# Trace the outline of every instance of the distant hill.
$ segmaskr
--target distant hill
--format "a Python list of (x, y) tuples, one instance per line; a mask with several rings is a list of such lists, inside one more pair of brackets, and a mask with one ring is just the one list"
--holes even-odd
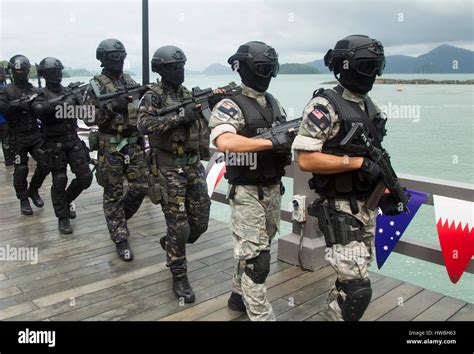
[(227, 66), (217, 63), (215, 63), (210, 65), (204, 69), (205, 70), (201, 72), (201, 74), (208, 75), (222, 75), (231, 74), (232, 70), (230, 66), (228, 64)]
[(286, 63), (288, 64), (281, 64), (280, 67), (279, 74), (320, 74), (320, 71), (314, 67), (311, 66), (306, 64), (290, 63)]
[[(386, 57), (386, 64), (385, 73), (474, 73), (474, 52), (469, 50), (448, 45), (440, 45), (429, 52), (418, 57), (414, 57), (403, 55), (394, 55)], [(323, 73), (330, 73), (322, 59), (307, 63), (307, 64), (317, 69)], [(457, 68), (454, 67), (455, 61), (457, 62)]]

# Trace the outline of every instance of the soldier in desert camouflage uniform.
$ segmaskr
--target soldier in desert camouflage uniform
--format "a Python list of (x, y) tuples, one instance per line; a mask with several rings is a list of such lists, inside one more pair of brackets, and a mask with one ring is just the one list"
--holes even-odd
[[(329, 211), (330, 220), (322, 220), (318, 217), (319, 225), (325, 236), (327, 246), (331, 248), (328, 254), (330, 263), (336, 272), (338, 277), (328, 297), (324, 315), (327, 320), (356, 321), (362, 317), (371, 299), (372, 291), (369, 278), (368, 267), (374, 256), (374, 239), (376, 212), (366, 207), (365, 201), (380, 180), (380, 168), (373, 161), (361, 155), (360, 151), (341, 149), (340, 142), (347, 134), (353, 122), (362, 122), (370, 132), (370, 137), (375, 146), (379, 147), (385, 133), (385, 119), (367, 94), (371, 89), (377, 75), (381, 75), (385, 62), (383, 48), (380, 42), (362, 35), (348, 36), (337, 43), (335, 49), (328, 51), (325, 57), (325, 63), (338, 79), (339, 85), (331, 90), (318, 89), (304, 109), (302, 125), (292, 147), (298, 154), (298, 162), (301, 169), (314, 173), (310, 185), (317, 194), (317, 199), (312, 205), (317, 210), (324, 208)], [(393, 215), (399, 213), (397, 206), (389, 195), (383, 197), (379, 205), (385, 214)], [(333, 225), (336, 239), (331, 241), (325, 226), (325, 221)]]
[(237, 269), (233, 279), (233, 290), (228, 303), (229, 308), (247, 313), (251, 320), (275, 320), (272, 308), (266, 297), (265, 281), (270, 269), (270, 245), (279, 228), (282, 189), (281, 178), (284, 174), (284, 167), (291, 162), (291, 138), (285, 133), (269, 139), (250, 139), (268, 128), (285, 121), (287, 116), (276, 99), (266, 91), (272, 78), (278, 74), (278, 56), (273, 48), (261, 42), (249, 42), (239, 47), (238, 52), (227, 60), (242, 78), (242, 93), (223, 100), (214, 107), (210, 122), (211, 131), (211, 139), (220, 150), (228, 154), (242, 153), (257, 154), (257, 168), (246, 166), (227, 166), (226, 178), (229, 182), (229, 196), (231, 211), (230, 227), (233, 233), (234, 256), (238, 261)]
[[(117, 252), (122, 261), (132, 261), (134, 256), (128, 241), (129, 233), (127, 222), (138, 210), (146, 194), (146, 162), (142, 145), (142, 138), (139, 134), (136, 127), (138, 97), (130, 97), (129, 92), (115, 98), (110, 102), (99, 104), (92, 85), (97, 85), (100, 91), (99, 95), (113, 93), (132, 87), (136, 87), (137, 83), (128, 75), (123, 73), (124, 60), (126, 56), (125, 48), (121, 42), (115, 39), (106, 39), (98, 45), (96, 56), (104, 68), (101, 74), (95, 76), (84, 95), (84, 103), (96, 107), (95, 121), (84, 121), (88, 125), (97, 124), (99, 128), (97, 140), (92, 133), (90, 140), (90, 145), (98, 145), (98, 163), (96, 175), (97, 182), (104, 188), (103, 207), (107, 224), (112, 241), (116, 244)], [(124, 178), (128, 180), (127, 191), (124, 196)]]
[[(195, 302), (195, 296), (187, 277), (186, 243), (192, 244), (207, 230), (209, 218), (210, 206), (204, 168), (200, 160), (209, 157), (209, 131), (208, 124), (200, 111), (201, 107), (193, 103), (182, 106), (184, 100), (191, 98), (191, 92), (183, 86), (186, 57), (181, 49), (174, 46), (165, 46), (156, 50), (151, 62), (152, 70), (160, 74), (161, 82), (151, 85), (151, 89), (144, 95), (140, 103), (138, 127), (140, 132), (148, 135), (152, 151), (151, 156), (148, 194), (153, 203), (161, 203), (167, 226), (167, 232), (160, 242), (167, 255), (167, 265), (173, 274), (173, 290), (177, 298), (182, 299), (187, 303)], [(161, 114), (160, 109), (176, 105), (180, 108), (175, 111)]]

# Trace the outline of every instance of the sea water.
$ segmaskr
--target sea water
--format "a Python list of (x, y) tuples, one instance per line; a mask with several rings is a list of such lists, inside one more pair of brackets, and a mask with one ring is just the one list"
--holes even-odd
[[(388, 117), (387, 126), (388, 134), (384, 140), (384, 146), (390, 153), (393, 167), (399, 173), (430, 177), (472, 184), (474, 183), (474, 85), (396, 85), (375, 85), (371, 93), (372, 99), (387, 111)], [(451, 283), (444, 267), (392, 252), (382, 269), (378, 270), (375, 261), (371, 267), (371, 271), (390, 276), (434, 291), (470, 302), (474, 302), (474, 275), (466, 272), (456, 285)], [(291, 120), (300, 117), (304, 107), (312, 96), (313, 91), (321, 87), (330, 88), (334, 84), (322, 84), (335, 79), (332, 75), (281, 75), (271, 81), (270, 91), (281, 102)], [(438, 244), (433, 206), (423, 205), (405, 233), (407, 237)], [(203, 75), (187, 75), (185, 85), (189, 88), (196, 86), (203, 88), (223, 86), (232, 81), (239, 83), (238, 75), (207, 76)], [(402, 79), (463, 80), (474, 79), (474, 74), (391, 74), (383, 78)], [(231, 214), (229, 207), (213, 201), (211, 212), (211, 217), (227, 223)], [(292, 193), (292, 179), (284, 178), (286, 190), (282, 203), (282, 209), (288, 209)], [(291, 233), (291, 223), (282, 222), (279, 236)], [(91, 78), (68, 78), (63, 82), (87, 81)], [(218, 187), (219, 191), (226, 192), (227, 186), (224, 179)], [(134, 77), (139, 83), (142, 78)]]

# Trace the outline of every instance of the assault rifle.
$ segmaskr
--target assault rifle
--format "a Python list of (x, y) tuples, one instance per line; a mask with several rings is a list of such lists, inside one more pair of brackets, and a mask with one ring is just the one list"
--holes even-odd
[(75, 83), (71, 83), (67, 86), (70, 90), (66, 93), (63, 95), (56, 97), (53, 98), (49, 100), (48, 101), (49, 104), (54, 104), (59, 103), (71, 98), (79, 101), (88, 85), (83, 83), (84, 82), (73, 82)]
[(294, 141), (294, 139), (298, 133), (302, 121), (302, 117), (296, 119), (280, 124), (266, 130), (262, 133), (254, 137), (256, 138), (265, 139), (269, 139), (277, 135), (282, 134), (288, 134)]
[(131, 102), (136, 95), (139, 98), (148, 90), (149, 86), (147, 85), (140, 85), (138, 84), (116, 92), (112, 93), (105, 94), (101, 94), (100, 89), (96, 81), (92, 80), (90, 83), (93, 91), (100, 105), (105, 104), (122, 95), (126, 94)]
[[(367, 200), (366, 205), (369, 209), (374, 210), (377, 208), (378, 204), (386, 189), (387, 188), (399, 206), (404, 208), (402, 210), (408, 213), (410, 212), (408, 208), (408, 198), (400, 183), (398, 178), (391, 165), (390, 160), (390, 156), (386, 150), (376, 148), (368, 137), (362, 123), (353, 123), (352, 127), (348, 133), (341, 142), (340, 146), (351, 150), (352, 151), (359, 151), (366, 156), (380, 167), (382, 174), (382, 181), (378, 183), (374, 190)], [(357, 140), (359, 143), (354, 144), (353, 140)]]
[[(179, 111), (183, 107), (191, 103), (195, 103), (196, 105), (206, 103), (213, 95), (214, 97), (214, 92), (212, 88), (201, 89), (198, 87), (194, 87), (192, 90), (192, 97), (183, 101), (182, 103), (174, 105), (168, 106), (158, 110), (154, 115), (161, 116), (173, 112)], [(226, 86), (220, 88), (226, 96), (238, 94), (240, 92), (240, 88), (235, 82), (231, 82)], [(201, 111), (205, 119), (209, 122), (211, 112), (208, 105), (203, 105)]]

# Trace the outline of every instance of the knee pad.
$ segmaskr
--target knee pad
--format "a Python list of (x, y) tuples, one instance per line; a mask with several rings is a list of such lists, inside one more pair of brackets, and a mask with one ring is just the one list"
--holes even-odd
[(60, 190), (65, 190), (67, 183), (67, 176), (65, 173), (61, 172), (62, 173), (57, 173), (53, 174), (53, 187)]
[(183, 244), (183, 245), (188, 241), (190, 234), (190, 228), (189, 224), (186, 220), (185, 222), (179, 222), (177, 226), (176, 233), (176, 243), (179, 245)]
[(344, 300), (340, 294), (337, 300), (342, 313), (342, 316), (345, 321), (359, 321), (363, 315), (369, 304), (372, 297), (372, 291), (370, 279), (358, 279), (352, 280), (346, 282), (336, 281), (336, 287), (338, 291), (342, 290), (346, 295)]
[(208, 227), (208, 223), (201, 223), (203, 224), (198, 224), (197, 226), (192, 228), (190, 234), (189, 238), (187, 242), (188, 243), (192, 244), (204, 233), (205, 233)]
[(245, 268), (245, 273), (254, 283), (259, 284), (263, 284), (268, 276), (270, 269), (270, 255), (269, 251), (261, 251), (257, 257), (247, 260)]
[(15, 166), (14, 173), (14, 177), (26, 179), (24, 178), (27, 178), (29, 170), (28, 165), (24, 164), (16, 164)]
[(77, 175), (76, 180), (78, 184), (83, 190), (88, 188), (90, 187), (92, 183), (93, 177), (92, 173), (88, 173), (90, 174), (82, 176), (78, 176)]

